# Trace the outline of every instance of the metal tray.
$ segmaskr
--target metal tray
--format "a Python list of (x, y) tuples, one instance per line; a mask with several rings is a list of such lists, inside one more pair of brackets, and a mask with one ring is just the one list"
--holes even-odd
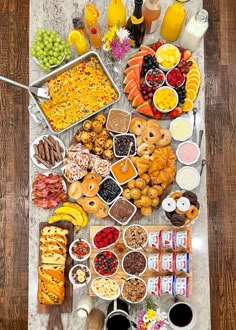
[(45, 86), (49, 80), (63, 73), (77, 65), (81, 62), (90, 58), (91, 57), (96, 57), (99, 62), (117, 94), (117, 99), (87, 116), (81, 119), (60, 131), (55, 131), (51, 126), (48, 120), (41, 109), (40, 104), (43, 100), (39, 98), (30, 92), (29, 93), (33, 102), (29, 107), (29, 111), (32, 116), (37, 123), (40, 123), (45, 126), (48, 126), (51, 131), (55, 134), (59, 134), (74, 126), (88, 118), (103, 110), (116, 102), (120, 99), (120, 92), (102, 61), (100, 57), (96, 52), (91, 51), (79, 57), (57, 69), (43, 77), (32, 83), (30, 86), (39, 87)]

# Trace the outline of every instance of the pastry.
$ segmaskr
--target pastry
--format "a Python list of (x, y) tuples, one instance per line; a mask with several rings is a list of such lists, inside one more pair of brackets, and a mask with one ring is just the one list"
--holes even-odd
[(82, 195), (81, 183), (78, 181), (71, 183), (69, 187), (68, 192), (69, 197), (75, 199), (75, 200), (79, 199)]
[(190, 204), (191, 206), (189, 199), (185, 197), (182, 197), (178, 199), (177, 202), (177, 207), (180, 211), (185, 212), (187, 212), (190, 208)]
[(161, 135), (160, 140), (156, 142), (156, 145), (160, 147), (163, 147), (168, 145), (169, 144), (170, 144), (172, 137), (171, 132), (167, 129), (161, 129), (160, 131)]
[(152, 213), (152, 207), (150, 206), (148, 207), (142, 207), (141, 210), (141, 214), (145, 216), (150, 216)]
[(95, 120), (99, 121), (101, 125), (104, 125), (106, 122), (106, 116), (104, 114), (100, 113), (99, 115), (98, 113), (95, 117)]
[(155, 122), (149, 125), (146, 125), (142, 130), (141, 134), (143, 141), (150, 144), (154, 144), (158, 142), (160, 140), (161, 136), (160, 128), (158, 123)]
[(113, 151), (109, 149), (107, 149), (103, 151), (103, 155), (104, 159), (111, 160), (113, 157)]
[(90, 131), (92, 128), (92, 124), (91, 120), (86, 120), (84, 121), (82, 126), (85, 131)]
[(185, 225), (185, 221), (186, 221), (184, 216), (176, 213), (174, 213), (170, 219), (170, 220), (172, 224), (173, 225), (179, 227)]
[(144, 189), (146, 185), (146, 181), (145, 180), (141, 178), (137, 178), (135, 181), (135, 187), (139, 189)]
[(99, 184), (97, 180), (89, 179), (84, 179), (81, 185), (82, 192), (85, 196), (90, 197), (95, 196), (97, 193), (99, 189)]
[(140, 117), (135, 117), (131, 119), (131, 121), (129, 130), (132, 134), (133, 133), (138, 136), (141, 135), (143, 129), (146, 125), (146, 120)]
[(198, 208), (196, 206), (192, 205), (191, 205), (190, 209), (186, 212), (186, 216), (187, 218), (192, 220), (193, 219), (194, 219), (198, 216), (199, 212)]
[(142, 195), (141, 198), (140, 197), (142, 207), (147, 207), (151, 206), (152, 202), (151, 198), (148, 196)]
[(104, 204), (101, 199), (97, 196), (92, 196), (94, 197), (84, 197), (80, 198), (77, 202), (82, 205), (83, 208), (86, 212), (94, 214), (94, 213), (98, 212), (99, 208), (104, 205)]
[(92, 123), (92, 130), (96, 133), (101, 133), (103, 130), (103, 126), (98, 120), (94, 120)]
[(163, 210), (167, 212), (171, 212), (175, 211), (176, 207), (176, 201), (172, 198), (168, 197), (170, 198), (165, 198), (162, 202), (162, 206)]
[(133, 188), (132, 190), (131, 188), (130, 195), (131, 193), (131, 198), (135, 200), (135, 199), (139, 199), (140, 198), (142, 193), (141, 194), (141, 190), (137, 188)]
[(151, 155), (153, 152), (155, 148), (156, 147), (152, 144), (143, 142), (144, 143), (142, 143), (138, 146), (137, 153), (140, 156), (147, 155)]
[(196, 202), (197, 200), (197, 195), (194, 193), (190, 191), (186, 191), (183, 193), (183, 197), (185, 197), (189, 199), (190, 203)]

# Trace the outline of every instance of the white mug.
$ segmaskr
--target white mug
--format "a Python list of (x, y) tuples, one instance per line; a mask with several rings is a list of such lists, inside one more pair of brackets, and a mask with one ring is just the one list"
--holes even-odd
[[(185, 302), (178, 302), (171, 306), (171, 307), (168, 312), (168, 319), (170, 326), (173, 330), (191, 330), (195, 326), (197, 317), (196, 316), (196, 312), (191, 305)], [(176, 305), (184, 305), (184, 307), (189, 307), (192, 313), (192, 317), (189, 323), (184, 325), (178, 325), (173, 323), (170, 317), (171, 310), (174, 308), (181, 307)], [(181, 312), (180, 309), (179, 312)]]

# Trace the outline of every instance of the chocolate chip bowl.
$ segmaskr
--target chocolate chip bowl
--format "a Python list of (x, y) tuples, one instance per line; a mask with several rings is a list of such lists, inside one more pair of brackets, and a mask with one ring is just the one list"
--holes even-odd
[(124, 256), (122, 260), (122, 268), (125, 273), (130, 276), (140, 276), (146, 271), (147, 267), (147, 261), (146, 257), (142, 252), (138, 251), (128, 251)]

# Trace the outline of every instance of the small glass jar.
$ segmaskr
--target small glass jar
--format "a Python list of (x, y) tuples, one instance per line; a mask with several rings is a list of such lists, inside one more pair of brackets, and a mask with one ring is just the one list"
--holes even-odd
[(80, 320), (81, 319), (87, 319), (87, 318), (91, 311), (93, 306), (93, 302), (92, 298), (88, 295), (82, 295), (80, 298), (79, 303), (76, 310), (77, 314)]

